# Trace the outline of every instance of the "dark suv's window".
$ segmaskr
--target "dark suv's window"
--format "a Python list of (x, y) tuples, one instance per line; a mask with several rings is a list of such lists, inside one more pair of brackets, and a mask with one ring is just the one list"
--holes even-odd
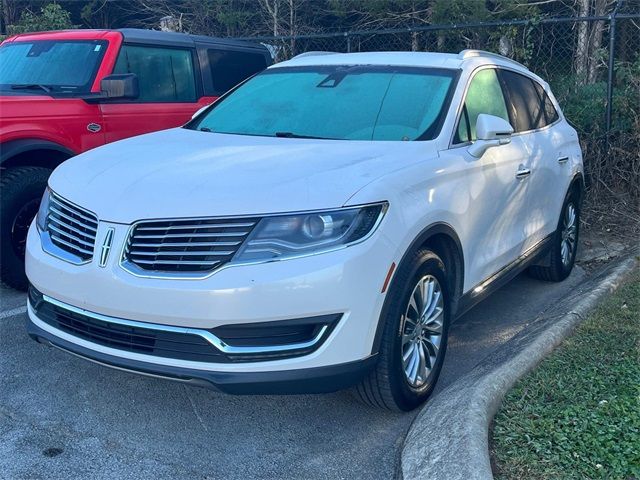
[(546, 93), (542, 87), (528, 77), (508, 70), (501, 70), (501, 76), (508, 94), (510, 111), (514, 126), (516, 132), (523, 132), (537, 129), (543, 127), (557, 119), (557, 113)]
[(196, 102), (196, 91), (192, 51), (185, 49), (162, 48), (142, 46), (124, 45), (121, 49), (113, 72), (114, 74), (135, 73), (138, 77), (140, 97), (136, 101), (145, 102)]
[(459, 119), (453, 144), (476, 140), (476, 123), (478, 115), (482, 113), (497, 116), (509, 121), (509, 118), (501, 86), (495, 69), (484, 69), (475, 74), (470, 83), (467, 91), (462, 111)]
[(221, 50), (209, 48), (207, 50), (211, 71), (214, 90), (217, 95), (222, 94), (252, 75), (263, 70), (267, 67), (267, 62), (263, 54), (243, 51)]

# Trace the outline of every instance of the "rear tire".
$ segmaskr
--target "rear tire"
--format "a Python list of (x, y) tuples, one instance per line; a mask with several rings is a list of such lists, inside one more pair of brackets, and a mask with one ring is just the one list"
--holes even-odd
[(39, 167), (16, 167), (3, 170), (0, 185), (1, 194), (0, 199), (0, 277), (3, 283), (12, 287), (22, 290), (26, 290), (28, 283), (24, 267), (24, 257), (28, 227), (37, 213), (41, 199), (51, 173), (50, 169)]
[(433, 390), (440, 373), (446, 351), (450, 314), (450, 301), (444, 264), (440, 258), (430, 250), (423, 249), (416, 252), (397, 274), (388, 293), (390, 304), (383, 311), (383, 332), (377, 365), (354, 390), (362, 402), (371, 406), (397, 411), (410, 411), (425, 402)]
[(556, 231), (552, 235), (550, 252), (549, 252), (546, 265), (534, 265), (528, 268), (529, 275), (537, 279), (545, 281), (559, 282), (567, 278), (570, 274), (575, 263), (576, 256), (579, 238), (580, 216), (580, 196), (577, 191), (572, 190), (565, 199)]

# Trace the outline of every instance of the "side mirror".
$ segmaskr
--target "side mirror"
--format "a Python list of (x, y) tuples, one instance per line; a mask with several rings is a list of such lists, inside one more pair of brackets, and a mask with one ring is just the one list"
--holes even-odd
[(511, 139), (511, 135), (514, 131), (513, 127), (504, 119), (493, 115), (485, 114), (479, 114), (476, 123), (476, 132), (477, 140), (470, 146), (468, 150), (471, 155), (477, 158), (481, 157), (485, 152), (489, 148), (510, 143)]
[(127, 74), (113, 74), (103, 78), (100, 85), (103, 98), (110, 99), (136, 99), (139, 95), (138, 79), (136, 74), (129, 73)]

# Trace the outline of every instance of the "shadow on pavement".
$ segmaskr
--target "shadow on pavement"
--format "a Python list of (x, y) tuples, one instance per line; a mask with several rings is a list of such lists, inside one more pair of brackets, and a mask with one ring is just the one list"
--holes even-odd
[[(324, 395), (277, 397), (273, 396), (235, 397), (181, 384), (107, 369), (34, 342), (24, 332), (24, 314), (0, 320), (0, 477), (170, 478), (181, 476), (192, 478), (390, 478), (395, 476), (402, 440), (416, 414), (394, 414), (363, 407), (346, 392)], [(449, 349), (436, 393), (463, 374), (526, 326), (528, 321), (551, 307), (585, 278), (584, 270), (576, 269), (568, 280), (560, 284), (548, 284), (520, 276), (460, 319), (452, 326)], [(3, 311), (18, 306), (25, 296), (9, 290), (0, 290)]]

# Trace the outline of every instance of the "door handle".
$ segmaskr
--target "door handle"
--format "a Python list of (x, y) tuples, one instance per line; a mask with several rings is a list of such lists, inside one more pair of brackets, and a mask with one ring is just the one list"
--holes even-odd
[(569, 159), (569, 157), (567, 156), (562, 156), (557, 159), (558, 163), (562, 164), (566, 163)]
[(527, 168), (520, 168), (516, 173), (516, 175), (515, 175), (517, 179), (523, 179), (530, 175), (531, 174), (531, 170)]

